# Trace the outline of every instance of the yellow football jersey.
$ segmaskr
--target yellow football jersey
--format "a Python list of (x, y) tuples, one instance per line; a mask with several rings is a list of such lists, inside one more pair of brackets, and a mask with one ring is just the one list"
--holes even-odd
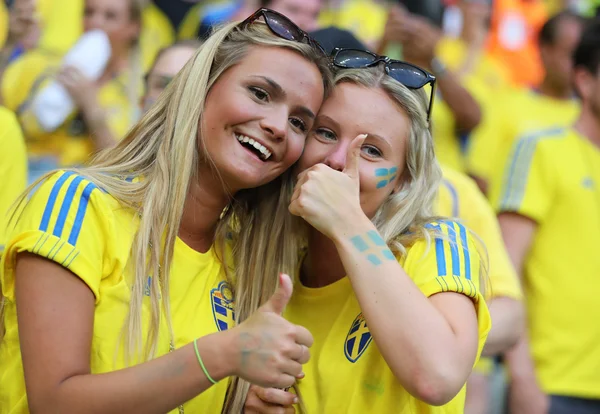
[(465, 175), (444, 166), (443, 171), (443, 180), (438, 193), (435, 206), (435, 213), (442, 216), (457, 218), (481, 238), (486, 247), (489, 260), (489, 285), (486, 290), (488, 297), (508, 297), (518, 300), (523, 299), (519, 280), (506, 250), (495, 213), (488, 201), (478, 188), (474, 181)]
[(0, 107), (0, 144), (1, 149), (0, 156), (0, 195), (0, 257), (6, 241), (6, 230), (8, 222), (10, 208), (19, 195), (25, 190), (27, 181), (27, 160), (26, 149), (23, 136), (20, 127), (14, 114), (4, 107)]
[(547, 97), (531, 90), (519, 90), (511, 88), (497, 93), (490, 106), (489, 117), (486, 121), (485, 126), (474, 131), (470, 138), (470, 142), (467, 151), (467, 168), (470, 173), (487, 181), (493, 187), (492, 181), (501, 181), (508, 156), (515, 140), (522, 136), (532, 134), (544, 134), (548, 129), (562, 128), (572, 124), (575, 120), (579, 113), (579, 104), (576, 99), (562, 100)]
[[(299, 388), (309, 413), (460, 413), (464, 411), (465, 388), (449, 403), (440, 407), (430, 406), (411, 396), (398, 382), (374, 343), (348, 277), (344, 278), (323, 288), (308, 288), (296, 281), (293, 295), (285, 311), (285, 316), (289, 321), (304, 326), (312, 332), (314, 339), (310, 361), (304, 365), (305, 378), (299, 382)], [(472, 238), (462, 225), (448, 221), (433, 225), (448, 236), (447, 240), (436, 238), (429, 247), (423, 239), (414, 243), (400, 264), (426, 297), (442, 292), (457, 292), (472, 298), (477, 310), (479, 327), (479, 354), (490, 329), (490, 317), (483, 297), (479, 290), (479, 257)]]
[[(0, 278), (3, 295), (7, 298), (5, 318), (6, 334), (0, 346), (0, 413), (27, 413), (27, 402), (20, 351), (14, 291), (16, 255), (21, 252), (29, 252), (51, 260), (72, 272), (86, 284), (96, 297), (91, 358), (91, 372), (96, 374), (122, 369), (125, 365), (119, 338), (129, 307), (131, 273), (128, 263), (133, 238), (140, 220), (135, 212), (124, 207), (108, 194), (83, 177), (71, 172), (59, 171), (41, 185), (33, 195), (12, 232), (3, 257)], [(232, 293), (224, 279), (223, 268), (213, 249), (204, 254), (194, 251), (177, 238), (171, 272), (170, 295), (175, 347), (179, 348), (200, 337), (226, 329), (233, 324)], [(184, 405), (186, 412), (221, 413), (228, 381), (222, 381)], [(164, 316), (161, 321), (157, 357), (169, 352), (170, 337)], [(143, 305), (143, 326), (147, 328), (150, 315), (150, 292), (152, 275), (149, 275)]]
[[(8, 67), (2, 80), (1, 90), (5, 105), (17, 113), (26, 139), (30, 157), (34, 159), (43, 159), (55, 168), (77, 165), (86, 162), (94, 150), (94, 145), (81, 115), (73, 112), (57, 130), (49, 133), (42, 130), (31, 110), (32, 99), (51, 79), (60, 68), (60, 57), (41, 50), (35, 50), (23, 56)], [(103, 85), (98, 92), (98, 99), (101, 106), (106, 109), (108, 126), (117, 139), (121, 139), (136, 121), (139, 114), (139, 102), (130, 102), (128, 94), (129, 82), (138, 82), (137, 95), (141, 97), (143, 78), (132, 80), (129, 73), (123, 73)]]
[(144, 73), (149, 71), (159, 51), (173, 43), (175, 39), (175, 32), (167, 16), (154, 4), (150, 3), (144, 10), (142, 14), (142, 29), (139, 40), (142, 56)]
[(517, 141), (510, 156), (505, 175), (505, 179), (493, 200), (499, 212), (515, 212), (537, 222), (537, 228), (524, 265), (523, 283), (527, 309), (527, 320), (532, 355), (538, 379), (545, 393), (596, 399), (600, 398), (600, 333), (598, 297), (600, 290), (600, 259), (597, 249), (600, 244), (600, 150), (570, 127), (544, 136), (531, 136)]

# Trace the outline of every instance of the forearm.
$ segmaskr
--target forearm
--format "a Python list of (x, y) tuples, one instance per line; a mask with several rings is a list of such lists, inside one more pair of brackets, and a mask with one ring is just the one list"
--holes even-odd
[[(36, 398), (30, 392), (29, 401), (32, 412), (59, 412), (99, 414), (110, 413), (164, 413), (174, 409), (181, 404), (208, 389), (212, 384), (207, 378), (200, 367), (192, 343), (154, 360), (135, 366), (110, 373), (74, 375), (63, 381), (44, 398)], [(226, 358), (223, 349), (227, 349), (226, 335), (219, 333), (198, 339), (197, 346), (209, 373), (217, 381), (232, 374), (232, 362)]]
[(347, 229), (347, 235), (335, 241), (340, 256), (374, 340), (393, 373), (402, 385), (414, 395), (423, 399), (427, 393), (431, 391), (447, 395), (454, 395), (466, 381), (474, 361), (467, 361), (455, 334), (442, 314), (417, 287), (395, 259), (385, 259), (381, 252), (376, 252), (381, 263), (376, 265), (371, 262), (365, 253), (361, 253), (353, 243), (352, 238), (358, 235), (366, 241), (370, 239), (366, 233), (377, 230), (365, 217), (366, 222), (358, 223)]
[(456, 76), (450, 71), (446, 71), (443, 75), (438, 77), (437, 85), (443, 99), (453, 114), (458, 130), (465, 133), (472, 131), (481, 121), (481, 109), (478, 103), (468, 91), (460, 82)]
[(516, 344), (523, 333), (523, 306), (520, 301), (507, 297), (498, 297), (490, 301), (488, 305), (491, 317), (493, 323), (484, 348), (482, 354), (485, 356), (495, 356), (503, 353)]
[(521, 380), (536, 380), (535, 367), (530, 351), (529, 342), (527, 335), (523, 334), (516, 345), (511, 349), (505, 353), (505, 361), (508, 368), (510, 377)]

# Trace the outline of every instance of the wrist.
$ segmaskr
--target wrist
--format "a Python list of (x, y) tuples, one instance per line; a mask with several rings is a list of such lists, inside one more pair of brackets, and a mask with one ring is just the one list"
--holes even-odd
[[(231, 337), (231, 330), (227, 330), (197, 339), (197, 346), (205, 367), (211, 377), (218, 382), (223, 379), (228, 377), (234, 375), (236, 370), (235, 365), (236, 358), (232, 349), (234, 346), (234, 342)], [(201, 367), (199, 361), (196, 361), (200, 373), (204, 375)], [(194, 351), (194, 359), (197, 359)]]
[(446, 75), (448, 71), (447, 67), (443, 61), (439, 58), (437, 56), (433, 56), (430, 61), (429, 68), (430, 66), (432, 73), (437, 77), (435, 78), (440, 79), (445, 75)]
[(332, 240), (337, 247), (350, 243), (353, 237), (365, 234), (369, 231), (376, 229), (372, 222), (361, 212), (361, 214), (352, 219), (347, 221), (343, 227), (333, 235)]

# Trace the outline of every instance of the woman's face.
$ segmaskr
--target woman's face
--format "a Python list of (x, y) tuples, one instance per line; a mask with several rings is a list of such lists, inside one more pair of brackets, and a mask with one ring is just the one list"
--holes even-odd
[(389, 196), (400, 189), (405, 165), (407, 143), (410, 129), (410, 121), (405, 111), (401, 108), (380, 88), (369, 88), (350, 83), (341, 83), (336, 86), (332, 95), (323, 103), (306, 143), (305, 149), (298, 164), (297, 173), (303, 171), (319, 163), (323, 163), (334, 169), (341, 171), (345, 168), (348, 149), (354, 138), (361, 134), (368, 134), (362, 148), (359, 165), (360, 183), (360, 200), (364, 213), (371, 219)]
[(130, 5), (132, 0), (86, 0), (84, 16), (84, 31), (88, 31), (96, 29), (104, 31), (109, 37), (113, 50), (118, 49), (127, 49), (139, 35), (139, 23), (132, 20), (130, 12)]
[(207, 95), (204, 112), (199, 127), (199, 140), (202, 139), (207, 152), (230, 191), (258, 187), (271, 181), (283, 173), (296, 162), (302, 153), (308, 132), (311, 128), (324, 96), (323, 79), (317, 67), (295, 52), (284, 48), (253, 46), (240, 63), (230, 68), (221, 75)]

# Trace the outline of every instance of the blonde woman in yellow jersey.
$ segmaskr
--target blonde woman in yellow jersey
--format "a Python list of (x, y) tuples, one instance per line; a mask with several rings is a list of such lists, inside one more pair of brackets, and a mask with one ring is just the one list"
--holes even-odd
[(221, 413), (231, 375), (265, 386), (287, 387), (300, 375), (312, 341), (309, 331), (288, 323), (279, 315), (291, 292), (291, 281), (277, 274), (287, 250), (294, 267), (298, 251), (285, 236), (291, 232), (285, 225), (289, 197), (292, 189), (288, 168), (299, 159), (308, 132), (330, 84), (329, 68), (321, 50), (286, 17), (262, 9), (240, 24), (229, 24), (214, 34), (195, 54), (144, 117), (118, 146), (100, 154), (88, 168), (53, 173), (37, 184), (29, 202), (22, 202), (2, 260), (1, 285), (4, 297), (3, 336), (0, 346), (0, 413), (47, 412), (142, 413)]
[[(462, 413), (464, 408), (465, 384), (484, 343), (491, 322), (480, 287), (480, 258), (472, 238), (465, 227), (454, 221), (433, 219), (431, 210), (441, 174), (434, 156), (432, 139), (428, 127), (426, 99), (422, 90), (410, 90), (398, 81), (417, 89), (434, 80), (418, 67), (353, 50), (343, 49), (334, 54), (334, 64), (348, 66), (371, 66), (338, 71), (334, 93), (323, 104), (298, 165), (299, 177), (289, 210), (310, 224), (307, 236), (308, 245), (292, 298), (284, 315), (290, 321), (309, 328), (314, 338), (310, 361), (305, 366), (306, 377), (298, 384), (308, 413)], [(295, 397), (280, 390), (259, 390), (250, 395), (247, 404), (250, 412), (267, 412), (274, 404), (289, 405)], [(384, 61), (386, 70), (377, 64)]]
[(581, 113), (573, 126), (544, 135), (528, 137), (516, 142), (509, 160), (501, 188), (492, 192), (507, 250), (523, 283), (527, 317), (527, 332), (505, 357), (511, 380), (509, 406), (511, 413), (590, 414), (600, 412), (600, 307), (597, 302), (600, 289), (600, 257), (598, 253), (600, 226), (600, 24), (596, 21), (585, 31), (573, 57), (574, 86), (581, 99)]
[(490, 406), (490, 392), (488, 378), (494, 367), (494, 362), (491, 358), (502, 354), (515, 345), (522, 333), (523, 319), (522, 293), (518, 278), (505, 248), (496, 215), (488, 201), (478, 188), (475, 182), (462, 173), (443, 166), (443, 177), (435, 203), (434, 212), (442, 216), (457, 218), (476, 233), (486, 245), (489, 258), (489, 274), (490, 286), (486, 292), (492, 324), (482, 355), (489, 358), (482, 358), (475, 367), (467, 383), (465, 414), (486, 412)]

